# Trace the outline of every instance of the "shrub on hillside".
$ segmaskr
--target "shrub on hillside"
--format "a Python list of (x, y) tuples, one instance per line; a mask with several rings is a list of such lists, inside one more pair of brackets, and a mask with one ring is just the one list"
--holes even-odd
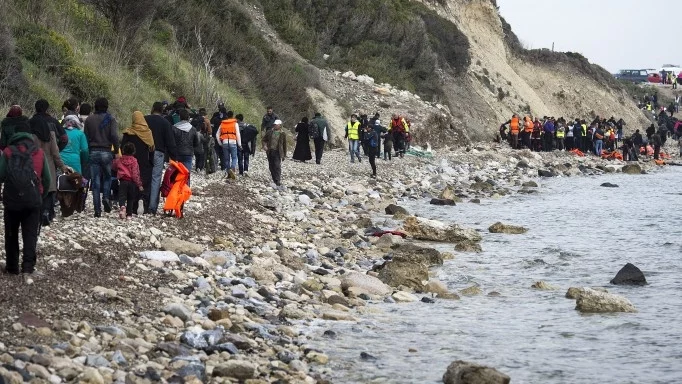
[(37, 24), (23, 24), (14, 30), (14, 35), (16, 39), (16, 50), (18, 54), (28, 60), (40, 67), (42, 67), (51, 72), (58, 72), (74, 63), (74, 52), (66, 38), (53, 30)]
[(85, 67), (75, 65), (67, 67), (63, 72), (62, 77), (62, 82), (65, 88), (75, 97), (81, 100), (93, 100), (99, 97), (110, 97), (108, 86), (103, 77), (86, 67)]

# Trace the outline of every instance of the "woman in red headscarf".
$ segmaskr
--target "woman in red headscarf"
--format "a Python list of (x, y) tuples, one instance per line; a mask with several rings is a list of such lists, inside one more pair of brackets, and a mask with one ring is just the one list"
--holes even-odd
[(4, 150), (8, 145), (9, 141), (16, 131), (16, 126), (21, 123), (28, 123), (28, 117), (23, 115), (22, 108), (18, 105), (13, 105), (10, 109), (5, 118), (0, 124), (0, 150)]

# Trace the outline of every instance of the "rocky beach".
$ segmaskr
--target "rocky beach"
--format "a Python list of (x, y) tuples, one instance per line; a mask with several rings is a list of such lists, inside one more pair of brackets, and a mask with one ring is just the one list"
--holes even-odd
[[(373, 303), (448, 300), (481, 293), (477, 285), (455, 292), (431, 275), (447, 259), (486, 248), (477, 230), (411, 215), (400, 202), (426, 200), (435, 206), (469, 204), (516, 194), (535, 194), (542, 188), (543, 178), (593, 176), (612, 173), (642, 174), (659, 168), (651, 161), (628, 163), (576, 156), (565, 152), (540, 153), (510, 150), (506, 145), (482, 143), (463, 148), (438, 151), (432, 158), (409, 156), (389, 162), (378, 159), (378, 179), (371, 179), (367, 162), (350, 164), (344, 150), (326, 152), (322, 165), (283, 162), (283, 189), (271, 185), (264, 154), (257, 154), (248, 177), (228, 182), (219, 175), (192, 175), (193, 194), (183, 219), (141, 216), (123, 222), (113, 213), (94, 220), (89, 212), (62, 219), (40, 231), (38, 268), (44, 275), (28, 286), (19, 278), (0, 278), (0, 383), (146, 383), (158, 382), (181, 383), (319, 383), (330, 382), (329, 354), (310, 345), (305, 331), (312, 321), (355, 322), (374, 310)], [(637, 310), (626, 299), (595, 290), (583, 289), (572, 293), (585, 312)], [(526, 230), (509, 223), (490, 222), (490, 232), (514, 234)], [(454, 252), (442, 252), (413, 240), (449, 243)], [(371, 236), (377, 230), (404, 231), (408, 238), (395, 235)], [(538, 290), (552, 289), (538, 281)]]

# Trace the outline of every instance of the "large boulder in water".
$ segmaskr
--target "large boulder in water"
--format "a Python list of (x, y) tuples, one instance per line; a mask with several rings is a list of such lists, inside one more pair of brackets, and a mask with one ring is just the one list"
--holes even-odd
[(646, 279), (642, 271), (637, 267), (631, 263), (627, 263), (617, 274), (610, 282), (611, 284), (618, 285), (646, 285), (647, 283)]
[(392, 289), (376, 277), (356, 272), (351, 272), (343, 277), (341, 280), (341, 286), (344, 292), (350, 296), (357, 296), (362, 293), (374, 296), (384, 296), (391, 293)]
[(410, 243), (405, 243), (403, 244), (399, 244), (392, 246), (393, 253), (392, 255), (394, 259), (397, 257), (416, 263), (422, 263), (428, 266), (438, 266), (443, 265), (443, 257), (440, 251), (432, 248), (423, 247)]
[(466, 242), (473, 243), (477, 243), (481, 241), (481, 236), (475, 230), (461, 227), (457, 225), (449, 225), (435, 220), (413, 217), (409, 217), (404, 220), (403, 230), (416, 239), (419, 240), (456, 243)]
[(443, 376), (443, 380), (444, 384), (509, 384), (511, 380), (509, 376), (495, 369), (477, 364), (463, 361), (455, 361), (449, 365), (446, 372)]
[(637, 164), (628, 164), (624, 166), (623, 166), (621, 170), (624, 174), (627, 174), (638, 175), (642, 173), (642, 168)]
[(409, 215), (408, 211), (406, 209), (395, 204), (389, 204), (385, 209), (385, 213), (389, 215), (393, 215), (397, 214), (402, 215)]
[(638, 312), (634, 306), (627, 298), (620, 296), (604, 292), (602, 292), (589, 288), (583, 288), (579, 294), (576, 303), (576, 310), (585, 313), (602, 313), (625, 312)]
[(393, 247), (392, 259), (375, 268), (378, 273), (379, 279), (390, 286), (395, 287), (403, 286), (411, 288), (419, 292), (425, 291), (425, 282), (429, 280), (428, 272), (429, 266), (443, 265), (443, 258), (441, 253), (435, 249), (422, 247), (412, 244), (405, 244)]
[(434, 198), (430, 200), (430, 204), (432, 205), (443, 206), (455, 206), (456, 204), (454, 200), (450, 199), (444, 199)]
[(529, 231), (525, 228), (520, 226), (506, 225), (500, 222), (497, 222), (489, 227), (489, 233), (506, 234), (523, 234)]

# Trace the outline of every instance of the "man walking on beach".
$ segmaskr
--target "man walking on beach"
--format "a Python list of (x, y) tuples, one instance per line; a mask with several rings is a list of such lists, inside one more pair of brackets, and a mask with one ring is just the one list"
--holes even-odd
[(263, 134), (267, 131), (271, 130), (275, 124), (275, 121), (279, 120), (279, 118), (274, 112), (273, 107), (269, 106), (267, 109), (266, 114), (263, 116), (261, 126), (261, 134)]
[(360, 151), (360, 123), (357, 119), (357, 115), (352, 113), (350, 121), (347, 124), (345, 131), (345, 137), (348, 141), (351, 163), (355, 163), (354, 158), (357, 157), (358, 162), (361, 162)]
[(313, 129), (317, 130), (317, 135), (314, 137), (315, 155), (316, 164), (321, 164), (321, 160), (323, 155), (325, 143), (329, 141), (329, 134), (328, 121), (318, 112), (316, 112), (314, 118), (311, 120), (310, 125)]
[(150, 214), (156, 214), (159, 203), (159, 196), (165, 156), (175, 157), (175, 139), (172, 130), (172, 125), (163, 116), (163, 104), (160, 102), (155, 102), (152, 107), (151, 115), (145, 116), (145, 119), (152, 133), (154, 143), (153, 166), (148, 210)]
[(263, 149), (267, 156), (271, 176), (276, 186), (281, 186), (281, 162), (285, 160), (287, 151), (286, 134), (281, 130), (282, 120), (275, 120), (273, 123), (273, 128), (269, 130), (263, 135), (262, 142)]

